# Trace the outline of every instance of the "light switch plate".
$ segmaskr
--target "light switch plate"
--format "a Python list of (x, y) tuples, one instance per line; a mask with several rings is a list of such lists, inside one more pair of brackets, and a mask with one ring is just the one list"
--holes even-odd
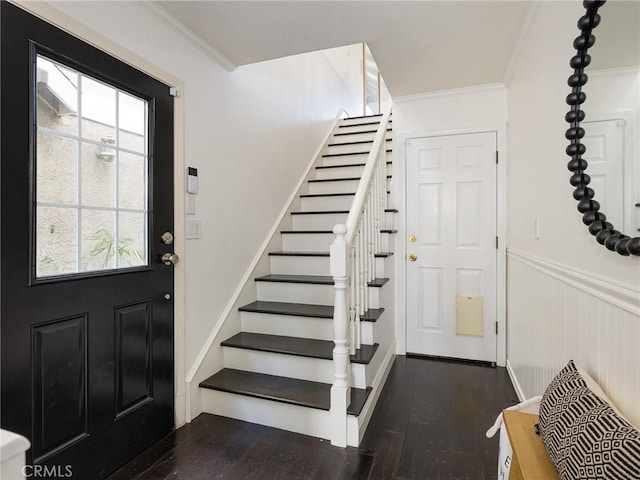
[(188, 218), (186, 221), (186, 239), (197, 239), (201, 238), (201, 220), (198, 218)]

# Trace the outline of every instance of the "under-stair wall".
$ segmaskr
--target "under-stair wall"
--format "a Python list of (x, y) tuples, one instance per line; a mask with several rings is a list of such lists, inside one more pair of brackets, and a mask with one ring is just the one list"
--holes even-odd
[[(196, 366), (187, 376), (189, 420), (204, 411), (334, 440), (329, 413), (330, 399), (328, 392), (334, 380), (333, 341), (333, 306), (335, 291), (329, 271), (329, 247), (333, 239), (332, 229), (335, 224), (345, 223), (368, 154), (377, 125), (374, 118), (361, 134), (349, 134), (360, 127), (345, 127), (345, 123), (359, 123), (363, 120), (337, 122), (308, 168), (280, 217), (209, 338)], [(376, 278), (369, 283), (369, 305), (362, 319), (362, 347), (352, 355), (350, 368), (351, 402), (348, 409), (348, 444), (357, 446), (363, 435), (395, 353), (393, 311), (393, 264), (395, 209), (389, 208), (385, 213), (383, 235), (383, 252), (376, 255)], [(390, 189), (390, 160), (385, 188)], [(289, 397), (280, 394), (289, 390), (294, 393)], [(384, 148), (390, 150), (390, 141)]]

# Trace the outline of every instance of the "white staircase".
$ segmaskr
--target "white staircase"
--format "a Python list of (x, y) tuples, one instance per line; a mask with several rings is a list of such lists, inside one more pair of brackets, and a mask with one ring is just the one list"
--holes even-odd
[[(331, 415), (331, 388), (335, 378), (334, 351), (334, 280), (330, 273), (329, 249), (334, 239), (333, 227), (346, 221), (378, 127), (382, 116), (343, 119), (315, 165), (315, 172), (299, 195), (299, 209), (291, 212), (291, 229), (281, 231), (281, 249), (269, 252), (270, 274), (255, 278), (256, 301), (240, 307), (241, 331), (222, 342), (225, 367), (200, 383), (204, 412), (221, 415), (327, 439), (333, 439)], [(368, 282), (368, 304), (361, 316), (361, 345), (350, 357), (350, 404), (347, 410), (349, 426), (348, 444), (357, 446), (369, 420), (358, 416), (370, 415), (393, 358), (393, 264), (392, 259), (396, 210), (388, 208), (385, 213), (381, 252), (375, 255), (375, 278)], [(391, 189), (391, 122), (385, 147), (387, 158), (387, 191)]]

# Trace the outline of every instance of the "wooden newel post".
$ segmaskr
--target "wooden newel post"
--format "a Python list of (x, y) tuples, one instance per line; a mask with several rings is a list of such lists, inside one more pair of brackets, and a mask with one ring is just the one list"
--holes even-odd
[(330, 248), (330, 273), (334, 280), (335, 294), (333, 323), (334, 327), (334, 347), (333, 352), (334, 374), (334, 380), (331, 392), (331, 403), (330, 412), (332, 424), (332, 434), (331, 443), (336, 446), (347, 447), (347, 408), (350, 404), (349, 365), (349, 342), (348, 338), (349, 326), (349, 321), (347, 299), (347, 294), (349, 259), (349, 249), (345, 237), (347, 230), (345, 225), (339, 224), (334, 227), (333, 231), (335, 238)]

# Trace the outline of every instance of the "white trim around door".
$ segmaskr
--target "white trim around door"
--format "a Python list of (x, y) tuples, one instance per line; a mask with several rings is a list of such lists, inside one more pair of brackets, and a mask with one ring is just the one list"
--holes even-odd
[(497, 304), (496, 312), (498, 324), (497, 349), (497, 366), (506, 366), (506, 250), (507, 228), (506, 224), (507, 212), (507, 193), (506, 170), (507, 160), (506, 125), (488, 125), (490, 126), (455, 130), (437, 131), (397, 132), (394, 137), (393, 178), (402, 179), (395, 184), (394, 194), (395, 198), (395, 203), (400, 211), (396, 246), (395, 265), (396, 269), (395, 296), (396, 300), (395, 307), (397, 349), (396, 353), (402, 355), (406, 354), (406, 334), (407, 330), (406, 313), (406, 277), (407, 273), (406, 264), (406, 249), (407, 223), (406, 214), (407, 210), (406, 191), (406, 166), (405, 161), (407, 140), (416, 138), (491, 132), (495, 132), (497, 136), (498, 159), (496, 184), (497, 188), (496, 205), (498, 243), (497, 256), (497, 282), (496, 286)]

